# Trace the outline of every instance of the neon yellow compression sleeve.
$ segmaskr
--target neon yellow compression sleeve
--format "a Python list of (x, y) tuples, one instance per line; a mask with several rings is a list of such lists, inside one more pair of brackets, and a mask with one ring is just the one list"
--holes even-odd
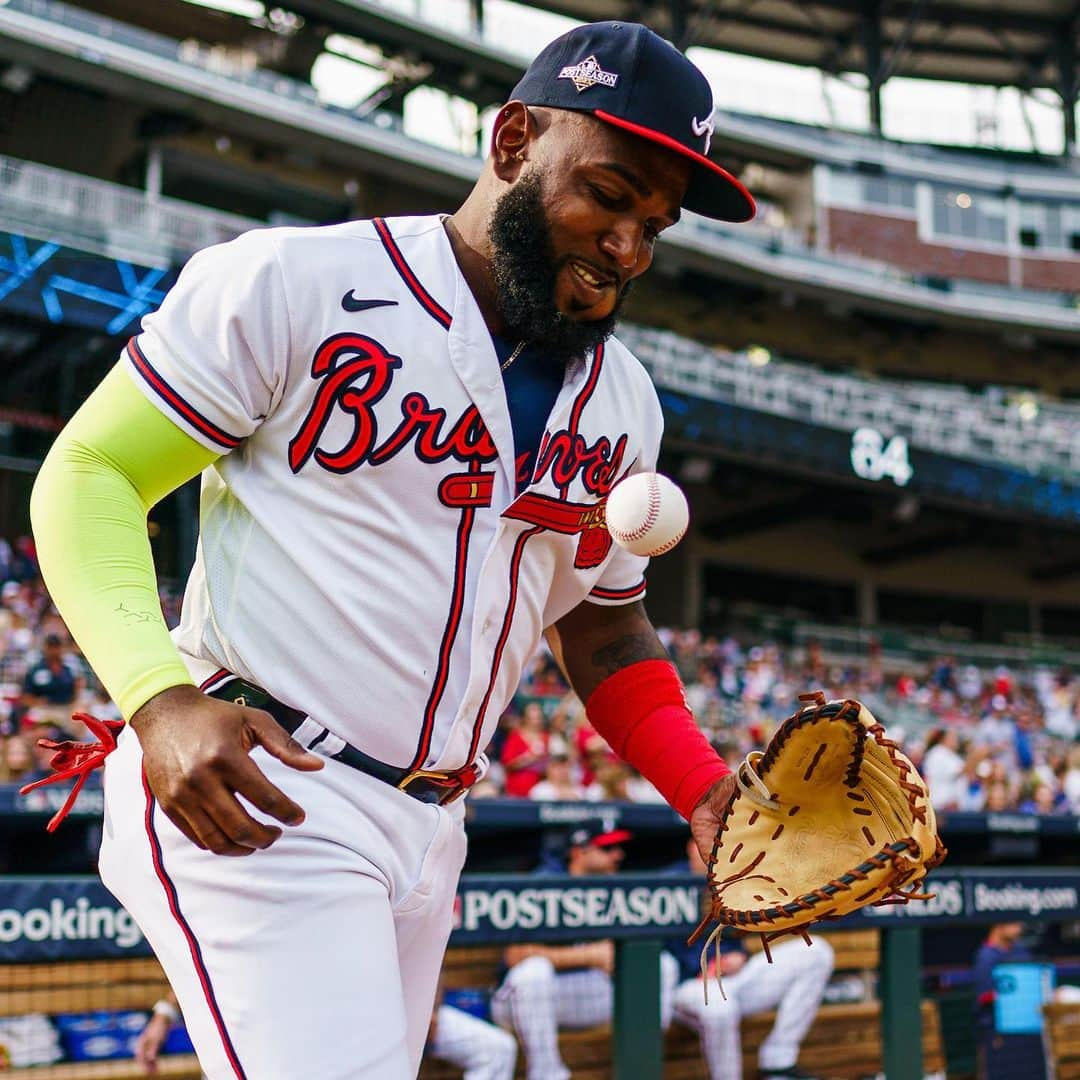
[(162, 616), (146, 521), (150, 507), (195, 476), (220, 456), (193, 440), (144, 397), (122, 366), (116, 365), (57, 437), (38, 475), (31, 498), (31, 519), (41, 570), (49, 592), (79, 646), (126, 719), (154, 695), (170, 687), (192, 682)]

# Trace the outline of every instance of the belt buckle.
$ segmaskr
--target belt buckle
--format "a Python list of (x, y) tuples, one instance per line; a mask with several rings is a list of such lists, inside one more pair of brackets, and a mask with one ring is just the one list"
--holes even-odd
[(410, 772), (395, 786), (409, 795), (409, 787), (415, 780), (427, 780), (435, 786), (450, 789), (445, 797), (439, 799), (438, 804), (443, 806), (448, 805), (464, 794), (468, 786), (463, 783), (459, 775), (442, 771), (418, 769)]

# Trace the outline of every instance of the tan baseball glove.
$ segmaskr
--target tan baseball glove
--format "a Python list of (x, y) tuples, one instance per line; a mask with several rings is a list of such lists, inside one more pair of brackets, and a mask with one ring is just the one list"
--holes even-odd
[(726, 925), (761, 934), (767, 956), (769, 939), (789, 933), (806, 935), (806, 928), (820, 920), (840, 917), (863, 906), (931, 898), (916, 889), (929, 871), (945, 857), (925, 784), (910, 760), (886, 736), (883, 728), (857, 700), (827, 701), (821, 692), (799, 696), (804, 706), (777, 729), (764, 752), (753, 751), (736, 770), (737, 787), (718, 828), (708, 865), (712, 910), (690, 941), (695, 940), (711, 922), (718, 924), (706, 940), (702, 957)]

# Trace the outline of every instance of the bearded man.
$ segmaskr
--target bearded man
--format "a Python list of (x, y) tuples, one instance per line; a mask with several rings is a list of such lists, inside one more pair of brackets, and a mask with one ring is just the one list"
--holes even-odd
[[(128, 721), (113, 752), (111, 729), (85, 766), (107, 755), (101, 877), (138, 921), (165, 968), (207, 1077), (403, 1080), (418, 1071), (465, 848), (462, 795), (485, 771), (484, 749), (542, 635), (547, 633), (596, 729), (682, 813), (707, 848), (734, 781), (687, 711), (680, 681), (643, 609), (645, 560), (613, 546), (598, 512), (616, 481), (656, 466), (663, 418), (644, 368), (611, 336), (624, 296), (683, 207), (732, 222), (751, 218), (755, 205), (741, 184), (707, 157), (713, 104), (706, 78), (675, 48), (639, 24), (603, 23), (575, 28), (540, 53), (499, 115), (481, 177), (457, 214), (256, 231), (196, 255), (117, 365), (59, 437), (36, 483), (31, 510), (43, 573), (66, 622)], [(200, 542), (178, 629), (170, 636), (161, 617), (145, 521), (149, 506), (201, 472)]]

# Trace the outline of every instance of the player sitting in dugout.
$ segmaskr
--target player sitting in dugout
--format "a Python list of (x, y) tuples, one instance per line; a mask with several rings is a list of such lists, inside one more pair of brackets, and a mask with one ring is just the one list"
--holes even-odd
[[(762, 951), (750, 956), (740, 936), (725, 930), (719, 949), (719, 972), (724, 994), (709, 992), (707, 1004), (702, 989), (701, 950), (682, 939), (666, 942), (667, 954), (677, 959), (680, 979), (673, 996), (673, 1018), (698, 1032), (711, 1080), (739, 1080), (743, 1077), (740, 1026), (741, 1018), (775, 1009), (777, 1018), (759, 1049), (759, 1080), (799, 1080), (810, 1075), (797, 1067), (800, 1046), (815, 1018), (834, 965), (834, 950), (824, 937), (813, 935), (810, 947), (799, 937), (771, 943), (772, 964)], [(706, 877), (706, 866), (692, 837), (686, 842), (686, 859), (670, 868), (674, 871), (690, 872)], [(706, 977), (715, 980), (717, 960), (710, 959)]]
[[(463, 1073), (462, 1080), (513, 1080), (517, 1055), (517, 1044), (512, 1035), (481, 1018), (445, 1002), (441, 985), (430, 1020), (424, 1055), (457, 1066)], [(134, 1059), (148, 1077), (158, 1075), (162, 1050), (173, 1028), (181, 1019), (176, 996), (170, 989), (154, 1006), (150, 1017), (135, 1042)]]
[[(583, 1029), (611, 1022), (613, 1013), (615, 942), (605, 939), (564, 945), (515, 944), (503, 951), (508, 970), (492, 999), (491, 1016), (498, 1024), (515, 1031), (522, 1046), (528, 1080), (567, 1080), (572, 1075), (561, 1057), (558, 1041), (559, 1029)], [(616, 874), (625, 856), (624, 846), (632, 837), (631, 832), (599, 822), (591, 822), (571, 831), (565, 848), (565, 867), (545, 863), (536, 871), (540, 876), (561, 871), (575, 877)], [(663, 953), (661, 967), (661, 1023), (666, 1029), (671, 1017), (672, 997), (678, 978), (678, 966), (673, 956)]]
[[(815, 935), (809, 948), (801, 938), (772, 944), (772, 965), (761, 952), (751, 957), (737, 937), (725, 938), (721, 947), (720, 971), (724, 993), (703, 994), (699, 946), (687, 946), (684, 939), (669, 941), (660, 966), (661, 1026), (666, 1030), (674, 1018), (699, 1033), (711, 1080), (741, 1080), (743, 1074), (739, 1027), (742, 1017), (775, 1009), (778, 1015), (759, 1052), (759, 1080), (813, 1080), (797, 1066), (799, 1048), (816, 1015), (833, 968), (834, 953), (826, 939)], [(607, 939), (568, 945), (525, 944), (508, 946), (503, 955), (508, 970), (492, 1000), (493, 1020), (516, 1032), (523, 1048), (528, 1080), (567, 1080), (571, 1075), (561, 1057), (557, 1040), (559, 1029), (583, 1029), (611, 1022), (613, 1011), (614, 941)], [(595, 821), (572, 831), (567, 843), (565, 871), (572, 876), (609, 875), (618, 872), (633, 834)], [(692, 837), (686, 843), (687, 858), (671, 867), (671, 872), (691, 872), (705, 877), (705, 864)], [(546, 863), (536, 872), (544, 874), (565, 869)], [(717, 974), (710, 963), (709, 978)]]

